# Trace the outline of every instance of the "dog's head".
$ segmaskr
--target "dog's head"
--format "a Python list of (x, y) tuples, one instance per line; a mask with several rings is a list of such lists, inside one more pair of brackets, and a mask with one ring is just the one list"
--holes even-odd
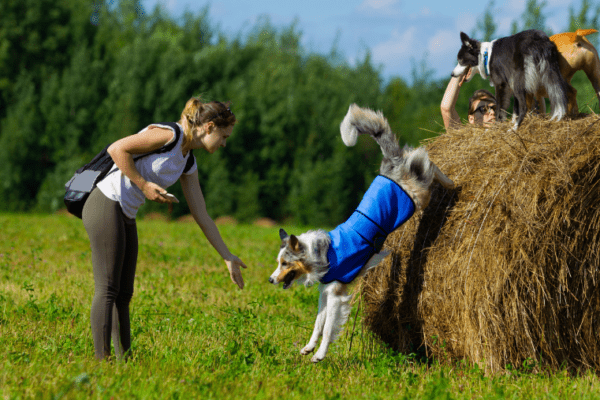
[(283, 282), (283, 289), (289, 288), (294, 281), (304, 278), (313, 270), (310, 264), (306, 262), (307, 256), (307, 245), (303, 243), (295, 235), (289, 235), (282, 229), (280, 229), (281, 247), (277, 258), (278, 266), (276, 270), (271, 275), (269, 279), (269, 283), (278, 284)]
[[(457, 56), (458, 63), (450, 75), (453, 77), (459, 77), (466, 73), (469, 68), (478, 66), (479, 62), (479, 55), (481, 47), (481, 43), (479, 41), (469, 38), (469, 36), (461, 31), (460, 36), (462, 44)], [(472, 73), (471, 78), (475, 75)]]

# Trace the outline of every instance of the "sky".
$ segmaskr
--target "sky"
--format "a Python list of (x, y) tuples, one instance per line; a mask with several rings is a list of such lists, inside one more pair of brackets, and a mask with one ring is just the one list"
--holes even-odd
[[(267, 16), (276, 28), (287, 28), (296, 20), (302, 44), (307, 51), (328, 55), (334, 47), (352, 65), (364, 59), (366, 52), (370, 51), (373, 64), (380, 69), (384, 80), (398, 76), (412, 83), (411, 72), (414, 65), (420, 65), (423, 60), (432, 71), (434, 79), (448, 77), (456, 64), (456, 56), (460, 47), (460, 31), (471, 34), (484, 13), (489, 1), (456, 0), (450, 1), (436, 0), (214, 0), (142, 0), (143, 7), (150, 13), (157, 5), (176, 18), (186, 10), (196, 14), (208, 5), (208, 15), (213, 26), (231, 38), (249, 32), (262, 17)], [(494, 19), (497, 26), (497, 37), (509, 36), (513, 20), (521, 22), (526, 0), (496, 0)], [(570, 6), (577, 12), (581, 9), (581, 0), (545, 0), (546, 25), (555, 33), (563, 32), (567, 27)]]

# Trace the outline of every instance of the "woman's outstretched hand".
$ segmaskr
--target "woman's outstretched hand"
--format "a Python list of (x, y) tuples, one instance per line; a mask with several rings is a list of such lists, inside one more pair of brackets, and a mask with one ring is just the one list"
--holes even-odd
[(230, 260), (224, 260), (227, 266), (230, 274), (231, 280), (236, 284), (237, 284), (240, 289), (244, 289), (244, 283), (240, 267), (247, 268), (247, 267), (237, 256), (233, 256)]

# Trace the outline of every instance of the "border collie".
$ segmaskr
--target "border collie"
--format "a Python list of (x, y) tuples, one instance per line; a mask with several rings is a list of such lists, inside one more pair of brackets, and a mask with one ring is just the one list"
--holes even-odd
[(473, 39), (463, 32), (459, 33), (462, 44), (457, 56), (458, 64), (451, 73), (454, 78), (463, 75), (470, 66), (485, 79), (490, 79), (490, 84), (496, 88), (496, 96), (500, 109), (498, 117), (500, 121), (505, 120), (510, 101), (511, 95), (515, 97), (513, 110), (516, 118), (515, 129), (520, 126), (527, 112), (527, 96), (534, 97), (542, 86), (548, 95), (553, 111), (552, 119), (560, 120), (565, 116), (567, 109), (567, 97), (568, 89), (567, 84), (560, 72), (558, 60), (558, 51), (555, 45), (544, 32), (537, 30), (527, 30), (514, 35), (483, 43)]
[(309, 231), (298, 236), (287, 234), (282, 228), (280, 232), (281, 246), (277, 259), (278, 265), (268, 280), (274, 284), (283, 283), (283, 289), (288, 289), (295, 280), (308, 286), (320, 282), (319, 289), (320, 293), (318, 311), (312, 335), (308, 344), (300, 352), (305, 356), (314, 350), (320, 337), (323, 336), (320, 347), (310, 361), (318, 362), (324, 359), (330, 345), (336, 338), (350, 311), (350, 297), (346, 289), (352, 281), (377, 265), (390, 252), (381, 250), (386, 237), (415, 213), (428, 205), (431, 195), (431, 189), (434, 179), (447, 188), (454, 188), (454, 183), (431, 162), (425, 149), (401, 148), (396, 137), (382, 113), (352, 104), (340, 127), (342, 139), (347, 146), (355, 146), (358, 134), (367, 134), (373, 137), (380, 146), (384, 157), (380, 167), (380, 175), (373, 181), (356, 210), (347, 221), (330, 232), (319, 230)]

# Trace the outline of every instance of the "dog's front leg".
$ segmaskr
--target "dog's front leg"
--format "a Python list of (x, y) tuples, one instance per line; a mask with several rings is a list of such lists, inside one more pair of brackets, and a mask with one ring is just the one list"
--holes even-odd
[(504, 121), (507, 119), (508, 109), (510, 105), (510, 100), (512, 95), (512, 91), (508, 88), (506, 84), (500, 83), (495, 84), (496, 90), (496, 98), (499, 109), (497, 117), (499, 121)]
[(351, 296), (346, 295), (346, 290), (345, 285), (336, 282), (327, 286), (332, 286), (327, 298), (326, 317), (323, 333), (323, 337), (318, 350), (312, 358), (311, 361), (315, 363), (323, 360), (327, 353), (329, 345), (335, 340), (343, 325), (346, 321), (350, 310), (349, 303)]
[(323, 289), (325, 289), (326, 285), (320, 284), (319, 287), (320, 294), (319, 298), (318, 311), (312, 335), (309, 342), (300, 352), (302, 355), (306, 355), (312, 352), (315, 348), (319, 339), (323, 332), (323, 330), (327, 316), (327, 304), (328, 300), (327, 295), (327, 291)]

